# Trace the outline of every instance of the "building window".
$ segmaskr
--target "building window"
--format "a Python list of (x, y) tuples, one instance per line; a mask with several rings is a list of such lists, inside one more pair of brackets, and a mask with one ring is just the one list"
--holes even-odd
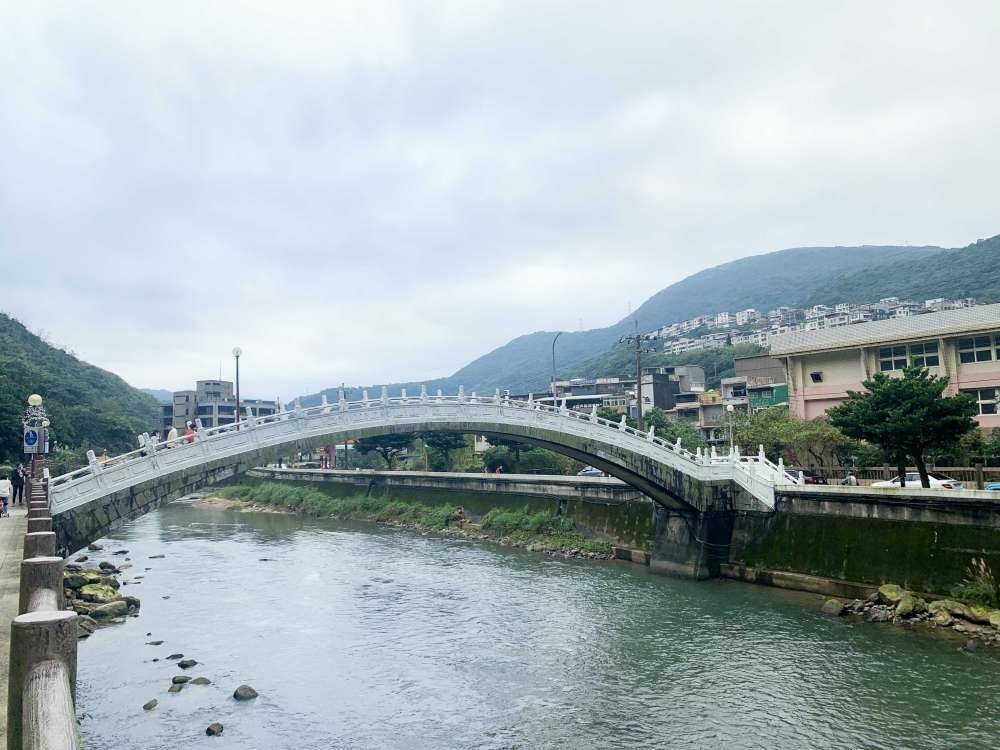
[(959, 359), (961, 363), (969, 363), (989, 361), (993, 360), (993, 352), (991, 336), (980, 336), (972, 338), (962, 338), (958, 340)]
[(914, 344), (910, 346), (911, 363), (916, 366), (929, 367), (935, 367), (939, 366), (939, 359), (938, 344), (935, 342), (926, 342), (928, 343)]
[(997, 413), (996, 406), (996, 393), (997, 389), (991, 388), (987, 389), (967, 390), (962, 391), (975, 401), (980, 415), (992, 415)]
[(884, 347), (879, 349), (880, 370), (884, 372), (886, 371), (901, 370), (907, 366), (907, 353), (905, 344), (900, 346)]

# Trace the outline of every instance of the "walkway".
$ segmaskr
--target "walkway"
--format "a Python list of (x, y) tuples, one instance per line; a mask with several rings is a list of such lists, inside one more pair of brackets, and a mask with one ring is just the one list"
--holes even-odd
[(6, 738), (7, 703), (8, 693), (7, 685), (9, 666), (9, 643), (11, 622), (17, 614), (19, 593), (20, 565), (27, 524), (27, 513), (24, 507), (18, 506), (11, 511), (11, 518), (0, 518), (0, 738)]

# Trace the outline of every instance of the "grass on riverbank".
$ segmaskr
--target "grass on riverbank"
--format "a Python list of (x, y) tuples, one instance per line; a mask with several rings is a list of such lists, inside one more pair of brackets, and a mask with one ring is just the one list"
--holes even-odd
[[(216, 493), (220, 497), (276, 507), (312, 516), (330, 516), (347, 520), (360, 520), (411, 525), (432, 530), (442, 530), (449, 527), (460, 528), (462, 518), (458, 507), (450, 504), (430, 505), (416, 502), (369, 496), (332, 497), (316, 489), (275, 482), (264, 482), (253, 485), (238, 485), (225, 488)], [(544, 550), (577, 550), (607, 555), (611, 553), (610, 542), (586, 538), (578, 532), (570, 519), (543, 511), (533, 513), (526, 507), (522, 510), (493, 508), (483, 518), (479, 528), (482, 533), (499, 540), (506, 538)]]

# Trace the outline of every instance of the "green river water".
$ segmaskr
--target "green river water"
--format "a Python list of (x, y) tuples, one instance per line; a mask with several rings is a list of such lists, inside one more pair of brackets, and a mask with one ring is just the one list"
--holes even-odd
[[(894, 626), (860, 625), (820, 615), (818, 598), (725, 581), (693, 582), (658, 576), (631, 564), (573, 561), (379, 527), (266, 514), (200, 510), (175, 502), (123, 527), (90, 561), (124, 559), (109, 553), (128, 548), (132, 566), (125, 591), (142, 599), (141, 617), (100, 631), (79, 645), (78, 703), (85, 747), (150, 750), (207, 747), (245, 750), (355, 748), (991, 748), (1000, 747), (1000, 658), (989, 648), (964, 654), (953, 639)], [(213, 683), (167, 694), (172, 676), (183, 672), (165, 656), (177, 652), (200, 662), (186, 674), (208, 677)], [(255, 701), (236, 703), (230, 695), (243, 682), (261, 693)], [(205, 728), (216, 720), (225, 726), (222, 737), (205, 737)], [(160, 704), (148, 713), (140, 707), (154, 697)]]

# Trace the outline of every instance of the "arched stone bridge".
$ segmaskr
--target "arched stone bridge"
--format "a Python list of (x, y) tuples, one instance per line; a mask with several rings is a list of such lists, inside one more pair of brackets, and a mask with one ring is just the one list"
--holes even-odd
[(738, 509), (773, 510), (775, 484), (792, 484), (798, 480), (760, 454), (748, 457), (689, 451), (620, 423), (611, 422), (587, 413), (505, 398), (468, 396), (460, 389), (458, 396), (429, 396), (423, 388), (419, 397), (389, 397), (383, 389), (381, 398), (314, 406), (209, 429), (198, 428), (194, 443), (181, 438), (168, 444), (139, 438), (144, 447), (100, 464), (91, 454), (88, 467), (49, 480), (51, 512), (62, 549), (69, 553), (106, 534), (116, 523), (139, 516), (163, 502), (301, 450), (357, 438), (396, 433), (447, 431), (502, 436), (536, 444), (583, 461), (621, 479), (650, 496), (668, 513), (695, 516)]

